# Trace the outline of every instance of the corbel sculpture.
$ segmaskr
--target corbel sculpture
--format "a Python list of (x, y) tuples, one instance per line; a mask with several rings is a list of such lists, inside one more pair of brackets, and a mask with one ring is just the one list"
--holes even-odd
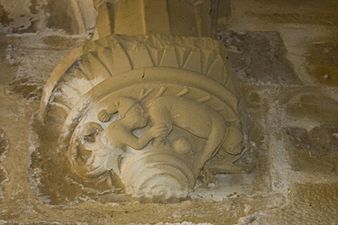
[(219, 43), (211, 38), (162, 36), (150, 35), (145, 36), (139, 35), (133, 36), (113, 35), (98, 40), (78, 49), (73, 50), (55, 69), (45, 87), (40, 112), (41, 117), (45, 122), (54, 117), (55, 128), (60, 133), (58, 150), (67, 156), (71, 172), (84, 179), (109, 183), (112, 187), (117, 181), (123, 184), (125, 192), (135, 197), (167, 200), (172, 198), (179, 199), (185, 198), (192, 191), (201, 172), (207, 162), (220, 152), (230, 157), (242, 153), (242, 140), (241, 127), (234, 88), (226, 61), (226, 53)]

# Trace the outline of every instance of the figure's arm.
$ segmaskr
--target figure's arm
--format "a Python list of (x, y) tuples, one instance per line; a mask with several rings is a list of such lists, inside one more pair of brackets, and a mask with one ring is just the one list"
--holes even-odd
[(148, 130), (140, 137), (139, 138), (133, 135), (131, 131), (126, 131), (122, 133), (121, 134), (119, 138), (120, 143), (124, 145), (127, 145), (136, 150), (140, 150), (144, 148), (153, 138), (160, 136), (167, 132), (167, 128), (163, 125), (160, 125), (152, 127)]
[[(161, 126), (165, 126), (167, 132), (161, 134), (161, 138), (165, 138), (171, 132), (172, 128), (172, 122), (173, 124), (169, 110), (165, 107), (161, 105), (157, 105), (156, 107), (150, 107), (148, 110), (149, 115), (151, 120), (153, 124), (161, 124)], [(159, 102), (158, 104), (160, 104)]]
[(99, 121), (103, 122), (107, 122), (111, 120), (113, 114), (117, 112), (118, 105), (117, 104), (117, 103), (110, 105), (105, 109), (101, 110), (98, 114), (97, 117), (99, 120)]
[(147, 131), (143, 134), (144, 135), (138, 138), (133, 135), (131, 136), (135, 137), (136, 141), (132, 142), (131, 141), (128, 145), (134, 149), (136, 150), (140, 150), (144, 148), (154, 137), (151, 131), (149, 130)]

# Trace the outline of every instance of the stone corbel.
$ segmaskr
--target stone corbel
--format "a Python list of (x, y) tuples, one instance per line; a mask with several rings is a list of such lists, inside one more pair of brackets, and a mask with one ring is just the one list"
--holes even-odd
[(207, 161), (222, 151), (230, 157), (242, 153), (242, 140), (241, 125), (237, 106), (238, 100), (234, 93), (234, 88), (226, 61), (226, 53), (218, 42), (209, 38), (161, 36), (157, 35), (133, 36), (113, 35), (91, 43), (72, 52), (53, 72), (45, 87), (40, 112), (41, 118), (47, 122), (53, 118), (49, 125), (60, 133), (58, 150), (67, 156), (71, 172), (85, 180), (108, 183), (113, 187), (117, 182), (123, 184), (125, 192), (135, 197), (166, 200), (174, 198), (179, 199), (185, 198), (193, 189)]

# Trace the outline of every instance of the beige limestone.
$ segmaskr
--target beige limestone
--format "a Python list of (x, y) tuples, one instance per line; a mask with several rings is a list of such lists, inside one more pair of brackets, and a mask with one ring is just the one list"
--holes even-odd
[[(335, 49), (333, 44), (337, 33), (336, 19), (337, 4), (335, 0), (280, 1), (276, 0), (230, 0), (232, 16), (227, 28), (234, 30), (229, 38), (223, 40), (235, 71), (235, 77), (240, 78), (238, 90), (242, 92), (241, 102), (247, 109), (248, 136), (249, 150), (236, 164), (246, 163), (248, 155), (254, 158), (249, 174), (219, 174), (207, 184), (198, 182), (190, 200), (172, 204), (138, 203), (129, 198), (123, 198), (97, 186), (93, 188), (87, 183), (83, 184), (62, 167), (68, 163), (62, 152), (42, 151), (56, 145), (53, 129), (45, 130), (30, 119), (38, 109), (39, 96), (38, 92), (50, 74), (51, 68), (73, 47), (83, 43), (82, 39), (66, 37), (62, 31), (55, 32), (52, 37), (39, 34), (0, 36), (0, 88), (0, 126), (5, 132), (10, 145), (1, 158), (0, 166), (5, 172), (5, 180), (0, 184), (3, 195), (0, 200), (0, 223), (9, 224), (187, 224), (211, 224), (215, 225), (234, 224), (309, 224), (318, 225), (335, 224), (338, 220), (337, 197), (338, 189), (336, 144), (337, 128), (335, 112), (338, 96), (335, 86)], [(282, 83), (275, 78), (284, 77), (284, 73), (297, 77), (301, 81)], [(184, 140), (176, 142), (182, 152), (188, 151), (189, 147)], [(233, 53), (242, 54), (245, 64), (237, 63)], [(250, 65), (247, 76), (242, 77), (241, 71), (244, 65)], [(282, 43), (287, 51), (281, 52), (277, 43)], [(214, 159), (207, 163), (208, 168), (215, 165)], [(294, 71), (286, 70), (288, 60)], [(270, 76), (268, 68), (274, 68)], [(260, 76), (261, 71), (268, 76)], [(284, 66), (276, 68), (279, 63)]]
[(0, 0), (0, 15), (2, 19), (0, 22), (0, 33), (24, 33), (47, 32), (54, 32), (60, 29), (69, 34), (90, 35), (94, 32), (96, 24), (96, 16), (97, 14), (94, 7), (94, 2), (91, 0), (61, 0), (57, 1), (39, 0), (16, 0), (17, 1)]
[(208, 13), (211, 4), (209, 0), (199, 1), (194, 1), (188, 0), (184, 1), (176, 0), (125, 0), (123, 1), (119, 1), (116, 5), (116, 12), (114, 32), (118, 34), (134, 35), (157, 34), (188, 36), (211, 36), (212, 25), (211, 24), (211, 18)]
[[(52, 118), (57, 118), (58, 122), (46, 129), (62, 128), (57, 130), (60, 135), (58, 151), (65, 153), (69, 160), (72, 172), (83, 178), (106, 183), (113, 187), (122, 182), (126, 192), (135, 197), (148, 198), (157, 198), (165, 200), (173, 198), (185, 198), (194, 187), (196, 180), (207, 161), (220, 151), (226, 152), (222, 157), (230, 158), (241, 153), (243, 146), (237, 100), (233, 92), (234, 88), (229, 72), (224, 64), (224, 52), (217, 42), (210, 39), (162, 37), (151, 36), (145, 37), (112, 36), (98, 41), (82, 48), (72, 51), (64, 61), (55, 68), (44, 90), (40, 114), (47, 123)], [(225, 171), (231, 172), (231, 165), (225, 165)]]
[[(4, 162), (5, 156), (10, 147), (10, 144), (7, 136), (4, 130), (0, 128), (0, 161), (1, 163), (0, 166), (2, 163), (3, 160)], [(3, 195), (2, 186), (1, 184), (5, 183), (8, 179), (7, 172), (1, 165), (0, 167), (0, 199)]]

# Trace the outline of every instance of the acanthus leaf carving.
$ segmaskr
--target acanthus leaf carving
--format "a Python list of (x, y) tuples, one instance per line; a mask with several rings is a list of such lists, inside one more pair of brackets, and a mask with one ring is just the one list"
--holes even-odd
[[(74, 66), (68, 69), (65, 74), (59, 75), (62, 79), (55, 85), (55, 77), (53, 81), (53, 89), (47, 105), (41, 108), (51, 110), (46, 114), (53, 114), (53, 108), (67, 103), (69, 109), (63, 122), (59, 142), (63, 152), (67, 155), (73, 172), (84, 179), (93, 179), (99, 182), (106, 182), (113, 186), (117, 178), (124, 186), (125, 192), (139, 198), (158, 198), (166, 200), (173, 198), (185, 198), (194, 188), (196, 181), (207, 161), (221, 151), (229, 155), (241, 154), (242, 146), (241, 127), (237, 107), (237, 99), (230, 89), (222, 85), (223, 80), (230, 79), (226, 71), (216, 76), (224, 76), (218, 81), (210, 78), (202, 72), (190, 71), (186, 68), (174, 68), (150, 65), (148, 67), (136, 68), (131, 65), (127, 71), (114, 75), (102, 78), (101, 74), (111, 74), (112, 68), (104, 63), (112, 63), (107, 59), (100, 60), (100, 64), (91, 67), (90, 61), (84, 61), (80, 58)], [(76, 80), (82, 82), (90, 78), (73, 76), (83, 68), (91, 68), (90, 75), (92, 86), (76, 86)], [(52, 97), (61, 89), (66, 87), (72, 81), (72, 88), (78, 89), (74, 96), (68, 95), (57, 98)], [(95, 46), (96, 51), (109, 48), (109, 42), (104, 45)], [(197, 47), (202, 49), (196, 53), (201, 54), (209, 41)], [(139, 38), (134, 40), (129, 37), (128, 42), (134, 42), (140, 46)], [(88, 53), (84, 53), (83, 58), (87, 58), (87, 54), (94, 54), (92, 48)], [(173, 60), (174, 54), (161, 59)], [(123, 53), (130, 54), (128, 48), (124, 46)], [(120, 37), (113, 42), (120, 42), (124, 39)], [(114, 51), (112, 51), (112, 60), (119, 60), (114, 57)], [(147, 48), (155, 43), (151, 40), (152, 44), (145, 44)], [(195, 39), (190, 45), (197, 44)], [(98, 76), (101, 81), (95, 81)], [(52, 87), (46, 87), (49, 92)], [(113, 49), (117, 46), (112, 43)], [(175, 46), (175, 42), (169, 45)], [(134, 58), (127, 56), (129, 60)], [(215, 48), (214, 42), (211, 47)], [(199, 59), (208, 58), (204, 56)]]

